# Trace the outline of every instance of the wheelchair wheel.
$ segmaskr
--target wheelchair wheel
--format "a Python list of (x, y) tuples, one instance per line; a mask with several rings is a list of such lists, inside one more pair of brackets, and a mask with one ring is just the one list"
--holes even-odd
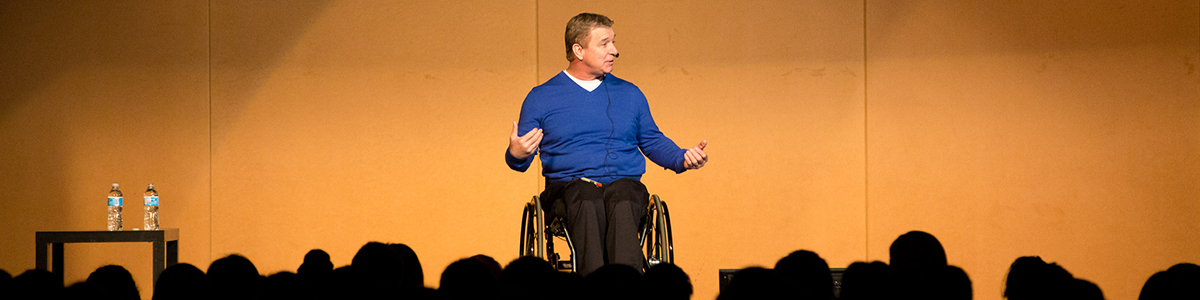
[(520, 249), (519, 256), (534, 256), (545, 259), (545, 247), (544, 232), (545, 228), (544, 223), (544, 216), (540, 208), (540, 202), (537, 196), (534, 196), (532, 200), (525, 205), (522, 218)]
[[(545, 260), (560, 271), (577, 271), (573, 260), (574, 247), (569, 233), (560, 219), (547, 220), (545, 214), (541, 207), (540, 197), (534, 195), (532, 200), (525, 205), (522, 218), (520, 249), (519, 256), (534, 256)], [(554, 241), (556, 237), (564, 240), (567, 244), (571, 258), (563, 259), (555, 250)]]
[(673, 236), (668, 206), (665, 202), (660, 200), (663, 220), (664, 226), (665, 245), (664, 246), (666, 251), (665, 256), (667, 258), (666, 262), (674, 264)]
[(661, 263), (673, 263), (673, 239), (670, 224), (669, 214), (666, 203), (660, 199), (657, 195), (652, 195), (647, 216), (647, 222), (643, 228), (642, 239), (645, 261), (645, 268), (649, 268)]

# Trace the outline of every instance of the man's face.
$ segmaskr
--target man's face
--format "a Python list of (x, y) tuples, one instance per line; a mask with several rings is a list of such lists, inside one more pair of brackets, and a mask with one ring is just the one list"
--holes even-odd
[(609, 27), (597, 26), (590, 31), (588, 44), (586, 48), (582, 49), (582, 57), (581, 62), (587, 67), (588, 73), (597, 76), (603, 76), (604, 74), (611, 73), (614, 67), (614, 62), (618, 53), (614, 40), (615, 36), (613, 29)]

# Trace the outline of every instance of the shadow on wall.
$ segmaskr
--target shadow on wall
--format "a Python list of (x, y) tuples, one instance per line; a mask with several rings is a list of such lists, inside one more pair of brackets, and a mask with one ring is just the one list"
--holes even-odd
[[(872, 59), (890, 59), (885, 54), (901, 54), (905, 57), (934, 57), (1041, 53), (1119, 48), (1134, 46), (1172, 44), (1192, 40), (1186, 37), (1195, 35), (1195, 29), (1177, 25), (1191, 18), (1190, 13), (1195, 11), (1195, 2), (1163, 0), (1137, 3), (1109, 2), (1066, 3), (1058, 5), (1049, 5), (1044, 2), (1011, 2), (961, 1), (952, 4), (925, 2), (868, 1), (866, 9), (868, 28), (881, 28), (875, 32), (867, 32), (878, 44), (868, 44), (868, 48), (882, 47), (893, 51), (871, 51)], [(907, 31), (905, 27), (921, 27), (929, 40), (943, 40), (949, 38), (960, 41), (960, 47), (943, 49), (938, 52), (904, 53), (894, 51), (903, 48), (890, 45), (911, 43), (911, 40), (896, 40), (890, 30)], [(955, 16), (957, 18), (942, 18), (931, 21), (924, 19), (900, 18), (896, 16), (922, 15)], [(1065, 28), (1103, 28), (1098, 30), (1055, 32), (1045, 32)], [(1030, 21), (1016, 22), (1003, 18), (986, 16), (1021, 16)], [(963, 35), (962, 24), (971, 24), (971, 36)]]
[[(296, 43), (333, 1), (326, 0), (292, 1), (285, 5), (264, 5), (252, 2), (215, 0), (210, 9), (210, 74), (239, 74), (236, 78), (211, 77), (210, 86), (218, 85), (223, 86), (220, 104), (227, 106), (221, 109), (227, 114), (232, 115), (234, 119), (269, 77), (270, 73), (278, 67), (283, 57), (292, 50)], [(261, 38), (261, 33), (270, 33), (272, 38), (266, 39)], [(253, 28), (253, 30), (238, 30), (243, 28)]]
[[(5, 208), (0, 211), (0, 237), (8, 246), (0, 247), (0, 268), (18, 273), (33, 266), (33, 228), (40, 230), (67, 230), (68, 223), (38, 224), (36, 216), (30, 217), (32, 211), (41, 216), (66, 216), (70, 195), (53, 188), (68, 178), (66, 169), (72, 162), (67, 143), (62, 139), (68, 129), (51, 119), (41, 116), (68, 102), (60, 100), (47, 103), (34, 103), (34, 94), (56, 81), (69, 66), (89, 62), (96, 55), (72, 49), (78, 46), (75, 41), (88, 35), (76, 26), (55, 22), (69, 16), (79, 15), (92, 8), (84, 6), (69, 8), (49, 2), (29, 1), (0, 1), (0, 36), (4, 36), (4, 42), (0, 43), (0, 66), (6, 72), (0, 72), (0, 170), (3, 170), (0, 185), (10, 199), (22, 199), (18, 201), (5, 201)], [(56, 197), (29, 198), (38, 195), (38, 191), (58, 191)]]
[[(181, 129), (176, 122), (153, 128), (136, 117), (139, 113), (150, 113), (165, 108), (172, 109), (154, 118), (175, 121), (177, 111), (196, 116), (209, 99), (201, 99), (212, 84), (202, 70), (212, 63), (212, 51), (231, 48), (213, 44), (212, 28), (222, 21), (239, 27), (239, 16), (272, 16), (272, 22), (257, 22), (255, 26), (270, 26), (275, 38), (268, 41), (254, 41), (253, 53), (255, 72), (269, 72), (314, 19), (326, 8), (329, 1), (299, 1), (273, 8), (271, 12), (244, 13), (241, 2), (199, 0), (167, 3), (152, 1), (0, 1), (0, 33), (5, 42), (1, 43), (0, 71), (0, 170), (4, 170), (0, 186), (18, 200), (6, 204), (0, 225), (0, 239), (12, 242), (0, 249), (0, 268), (22, 270), (32, 266), (34, 230), (78, 230), (104, 224), (101, 217), (90, 214), (103, 206), (84, 206), (79, 203), (98, 203), (111, 180), (152, 167), (153, 162), (140, 162), (146, 153), (175, 159), (180, 152), (158, 151), (136, 144), (155, 133)], [(122, 184), (126, 199), (125, 229), (140, 227), (137, 195), (142, 186)], [(163, 101), (163, 97), (184, 96), (188, 99)], [(246, 53), (229, 54), (235, 60)], [(93, 189), (98, 180), (104, 185)]]

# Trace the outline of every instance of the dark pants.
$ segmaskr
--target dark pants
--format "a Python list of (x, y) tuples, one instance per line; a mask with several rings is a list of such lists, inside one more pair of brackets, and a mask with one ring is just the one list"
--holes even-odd
[(575, 249), (574, 258), (577, 269), (581, 275), (586, 275), (606, 264), (623, 264), (631, 266), (638, 270), (642, 269), (644, 260), (638, 237), (639, 228), (647, 210), (649, 195), (646, 187), (635, 179), (619, 179), (600, 188), (592, 183), (576, 179), (568, 182), (547, 182), (547, 186), (542, 195), (543, 203), (552, 207), (543, 207), (550, 219), (558, 215), (563, 215)]

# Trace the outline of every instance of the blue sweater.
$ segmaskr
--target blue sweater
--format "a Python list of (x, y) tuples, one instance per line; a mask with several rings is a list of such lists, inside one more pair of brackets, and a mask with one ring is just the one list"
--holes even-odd
[(506, 163), (514, 170), (525, 172), (531, 164), (535, 155), (541, 154), (544, 175), (550, 181), (560, 181), (586, 177), (606, 184), (621, 178), (640, 179), (645, 172), (645, 161), (643, 154), (656, 164), (679, 173), (686, 171), (683, 159), (687, 149), (682, 149), (660, 131), (652, 118), (646, 98), (637, 86), (610, 74), (606, 75), (600, 86), (589, 93), (560, 71), (556, 76), (530, 91), (523, 103), (518, 124), (518, 134), (523, 136), (534, 128), (542, 128), (544, 135), (539, 152), (524, 159), (517, 159), (505, 150)]

